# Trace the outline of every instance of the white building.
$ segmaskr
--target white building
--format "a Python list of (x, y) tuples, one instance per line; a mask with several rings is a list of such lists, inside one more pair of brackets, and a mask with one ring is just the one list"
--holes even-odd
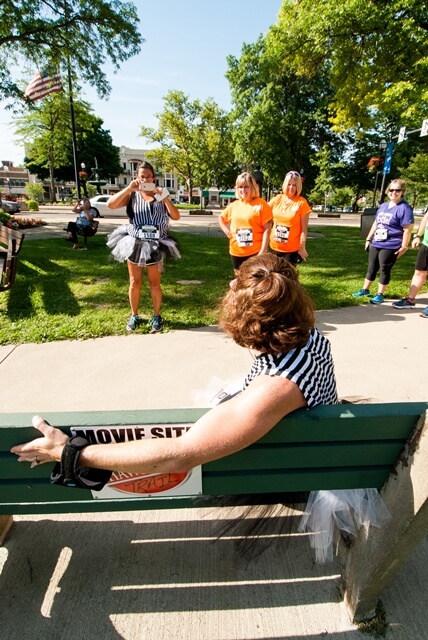
[[(102, 193), (112, 194), (126, 187), (131, 181), (135, 179), (137, 172), (138, 164), (146, 159), (147, 150), (139, 149), (134, 149), (124, 146), (120, 146), (119, 157), (122, 168), (122, 173), (110, 183), (102, 187)], [(161, 187), (166, 187), (169, 191), (172, 197), (176, 198), (179, 187), (179, 181), (177, 175), (173, 173), (162, 173), (156, 176), (156, 184)]]

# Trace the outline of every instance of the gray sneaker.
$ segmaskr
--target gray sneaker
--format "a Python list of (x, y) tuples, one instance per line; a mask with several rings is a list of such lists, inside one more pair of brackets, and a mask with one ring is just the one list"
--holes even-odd
[(401, 300), (392, 304), (393, 307), (399, 309), (410, 309), (415, 308), (415, 302), (413, 302), (406, 296)]

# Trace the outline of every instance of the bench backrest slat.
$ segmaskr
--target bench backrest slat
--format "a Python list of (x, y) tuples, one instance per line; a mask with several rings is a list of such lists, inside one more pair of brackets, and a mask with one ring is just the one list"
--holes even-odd
[[(283, 419), (263, 438), (246, 449), (202, 466), (203, 495), (247, 494), (308, 491), (318, 489), (337, 489), (375, 487), (380, 489), (399, 454), (421, 416), (428, 409), (428, 403), (392, 403), (390, 404), (321, 406), (311, 410), (299, 410)], [(90, 492), (50, 485), (48, 478), (50, 471), (49, 464), (32, 469), (26, 464), (19, 464), (9, 451), (12, 445), (34, 438), (38, 433), (30, 426), (31, 414), (2, 414), (0, 418), (0, 513), (41, 513), (58, 512), (58, 503), (62, 504), (65, 511), (75, 512), (154, 508), (154, 498), (143, 501), (137, 499), (94, 501)], [(206, 409), (181, 409), (152, 411), (66, 413), (46, 414), (49, 422), (67, 430), (72, 426), (84, 429), (88, 426), (147, 425), (168, 424), (173, 425), (192, 424)], [(189, 501), (182, 501), (187, 507)]]

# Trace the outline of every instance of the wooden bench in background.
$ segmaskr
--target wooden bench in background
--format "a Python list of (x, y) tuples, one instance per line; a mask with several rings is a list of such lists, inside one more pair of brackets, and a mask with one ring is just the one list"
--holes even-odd
[(21, 249), (25, 235), (19, 231), (0, 224), (0, 291), (9, 290), (13, 285), (15, 281), (17, 269), (17, 257)]
[[(29, 464), (19, 464), (9, 450), (12, 445), (35, 438), (39, 434), (31, 426), (31, 414), (0, 414), (0, 539), (4, 539), (13, 522), (13, 514), (34, 514), (100, 512), (202, 506), (209, 505), (211, 497), (226, 494), (241, 497), (248, 494), (303, 492), (326, 489), (378, 488), (392, 516), (392, 521), (381, 529), (371, 528), (367, 538), (363, 530), (352, 543), (341, 542), (339, 551), (342, 567), (342, 591), (351, 618), (354, 622), (373, 617), (379, 595), (397, 573), (411, 553), (426, 535), (428, 520), (428, 403), (393, 403), (381, 404), (320, 406), (310, 410), (299, 410), (283, 419), (262, 439), (242, 451), (202, 466), (202, 500), (189, 497), (160, 497), (95, 500), (89, 491), (51, 485), (48, 479), (51, 469), (48, 464), (31, 469)], [(69, 432), (71, 427), (82, 429), (94, 426), (117, 427), (132, 425), (170, 425), (174, 428), (194, 423), (207, 409), (177, 409), (172, 410), (65, 413), (49, 413), (44, 416), (52, 424)]]

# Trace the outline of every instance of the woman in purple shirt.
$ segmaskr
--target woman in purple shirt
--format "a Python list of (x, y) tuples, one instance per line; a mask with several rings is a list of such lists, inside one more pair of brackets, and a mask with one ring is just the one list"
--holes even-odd
[(413, 211), (409, 204), (403, 199), (406, 188), (405, 180), (397, 179), (391, 182), (387, 190), (390, 200), (380, 205), (377, 211), (375, 220), (366, 238), (365, 248), (369, 253), (368, 267), (362, 289), (351, 295), (355, 297), (370, 296), (370, 289), (379, 271), (378, 293), (369, 300), (373, 304), (384, 303), (384, 293), (390, 281), (392, 269), (395, 263), (408, 249), (414, 222)]

